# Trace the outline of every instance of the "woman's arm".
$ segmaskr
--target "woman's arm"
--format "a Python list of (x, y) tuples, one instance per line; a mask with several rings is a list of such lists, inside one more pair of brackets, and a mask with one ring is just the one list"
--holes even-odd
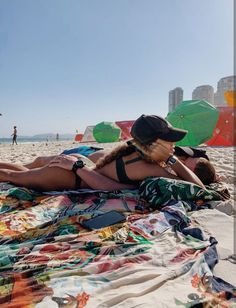
[[(192, 171), (188, 168), (176, 157), (173, 158), (175, 158), (175, 162), (170, 166), (171, 168), (176, 174), (179, 178), (186, 181), (191, 182), (202, 187), (203, 188), (205, 188), (204, 184), (201, 181)], [(157, 141), (157, 142), (153, 144), (151, 151), (149, 154), (151, 158), (159, 164), (161, 165), (162, 163), (167, 161), (169, 157), (173, 155), (173, 148), (169, 148), (167, 144), (164, 142), (160, 140)], [(157, 174), (162, 173), (157, 167), (156, 170)], [(173, 178), (173, 176), (169, 174), (167, 177)], [(161, 175), (156, 175), (159, 176), (163, 176)]]
[[(86, 165), (82, 168), (77, 169), (77, 175), (81, 177), (82, 181), (89, 187), (95, 189), (107, 190), (111, 191), (112, 190), (131, 189), (135, 188), (135, 186), (127, 184), (123, 184), (116, 181), (94, 170), (95, 166), (96, 165), (88, 166)], [(79, 158), (71, 155), (59, 155), (49, 163), (49, 167), (59, 167), (71, 171), (74, 164), (78, 159)], [(89, 162), (88, 158), (83, 158), (82, 160), (86, 162), (86, 161)]]
[(171, 165), (171, 169), (176, 173), (178, 177), (186, 181), (191, 182), (197, 185), (203, 187), (201, 188), (205, 188), (204, 184), (201, 181), (194, 172), (193, 172), (187, 167), (175, 156), (173, 156), (175, 161), (175, 163)]
[(94, 189), (101, 189), (110, 191), (114, 190), (131, 189), (135, 188), (135, 186), (133, 185), (120, 183), (106, 176), (99, 173), (90, 167), (85, 166), (81, 169), (77, 169), (77, 175), (79, 175), (84, 182), (90, 187)]
[(170, 168), (174, 171), (175, 174), (168, 172), (165, 167), (161, 167), (158, 163), (156, 164), (150, 164), (145, 163), (145, 165), (142, 170), (142, 174), (139, 176), (150, 177), (148, 176), (163, 177), (175, 179), (181, 179), (185, 181), (190, 182), (202, 187), (202, 188), (206, 187), (204, 185), (196, 175), (188, 168), (175, 157), (176, 161)]

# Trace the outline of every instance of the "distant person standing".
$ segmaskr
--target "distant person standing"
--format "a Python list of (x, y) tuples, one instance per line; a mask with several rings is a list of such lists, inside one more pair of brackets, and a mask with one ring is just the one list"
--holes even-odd
[(59, 134), (57, 132), (56, 137), (56, 141), (59, 141)]
[(14, 142), (17, 146), (17, 140), (16, 142), (17, 138), (17, 128), (18, 127), (14, 126), (13, 134), (10, 136), (13, 136), (12, 141), (12, 145), (14, 145)]

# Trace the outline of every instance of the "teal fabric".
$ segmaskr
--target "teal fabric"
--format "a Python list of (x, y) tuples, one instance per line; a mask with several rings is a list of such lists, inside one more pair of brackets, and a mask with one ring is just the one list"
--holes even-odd
[(140, 185), (139, 191), (140, 195), (140, 198), (148, 202), (151, 206), (156, 207), (161, 206), (166, 204), (172, 200), (178, 200), (187, 201), (196, 200), (194, 201), (201, 200), (207, 201), (216, 200), (222, 200), (221, 195), (215, 191), (207, 189), (204, 189), (197, 185), (185, 181), (165, 178), (161, 177), (149, 177), (143, 181)]
[(91, 154), (97, 151), (102, 150), (104, 149), (100, 147), (84, 146), (78, 146), (80, 147), (65, 150), (61, 153), (66, 155), (75, 154), (79, 154), (87, 157)]
[(10, 197), (15, 197), (17, 199), (25, 201), (32, 201), (33, 199), (33, 198), (32, 194), (30, 190), (26, 188), (20, 188), (14, 187), (10, 189), (9, 188), (8, 195)]

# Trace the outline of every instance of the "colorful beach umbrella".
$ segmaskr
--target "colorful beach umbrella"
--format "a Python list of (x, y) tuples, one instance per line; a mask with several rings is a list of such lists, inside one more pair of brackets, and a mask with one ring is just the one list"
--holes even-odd
[(119, 141), (121, 131), (120, 129), (115, 123), (111, 122), (101, 122), (96, 125), (93, 130), (93, 135), (96, 141), (100, 143), (116, 142)]
[(236, 115), (236, 109), (233, 107), (223, 106), (219, 106), (221, 107), (218, 107), (219, 112), (219, 116), (215, 129), (214, 129), (212, 138), (206, 142), (207, 145), (212, 146), (235, 146), (236, 144), (236, 137), (235, 139), (236, 133), (235, 121)]
[(232, 107), (236, 107), (236, 91), (225, 91), (224, 93), (224, 97), (226, 101), (228, 106)]
[(74, 140), (80, 142), (82, 140), (83, 136), (83, 134), (78, 134), (78, 132), (75, 136)]
[(177, 106), (174, 111), (168, 114), (166, 118), (174, 127), (181, 128), (189, 131), (188, 132), (187, 135), (180, 141), (175, 144), (182, 146), (197, 146), (203, 143), (211, 138), (219, 116), (219, 111), (213, 106), (204, 100), (187, 100), (189, 101), (184, 101)]

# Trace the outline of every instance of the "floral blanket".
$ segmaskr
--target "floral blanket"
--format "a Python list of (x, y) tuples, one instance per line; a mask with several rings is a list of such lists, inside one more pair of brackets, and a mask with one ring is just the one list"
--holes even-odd
[[(188, 211), (189, 207), (186, 201), (176, 201), (161, 208), (161, 211), (146, 211), (140, 203), (138, 191), (105, 192), (101, 191), (80, 191), (76, 193), (56, 193), (42, 194), (23, 188), (19, 188), (3, 183), (0, 189), (0, 308), (38, 307), (36, 308), (72, 307), (198, 307), (233, 307), (236, 302), (235, 287), (218, 277), (214, 277), (214, 267), (217, 262), (217, 239), (210, 236), (191, 221)], [(127, 217), (126, 222), (95, 231), (88, 231), (80, 224), (84, 220), (112, 209), (124, 213)]]

